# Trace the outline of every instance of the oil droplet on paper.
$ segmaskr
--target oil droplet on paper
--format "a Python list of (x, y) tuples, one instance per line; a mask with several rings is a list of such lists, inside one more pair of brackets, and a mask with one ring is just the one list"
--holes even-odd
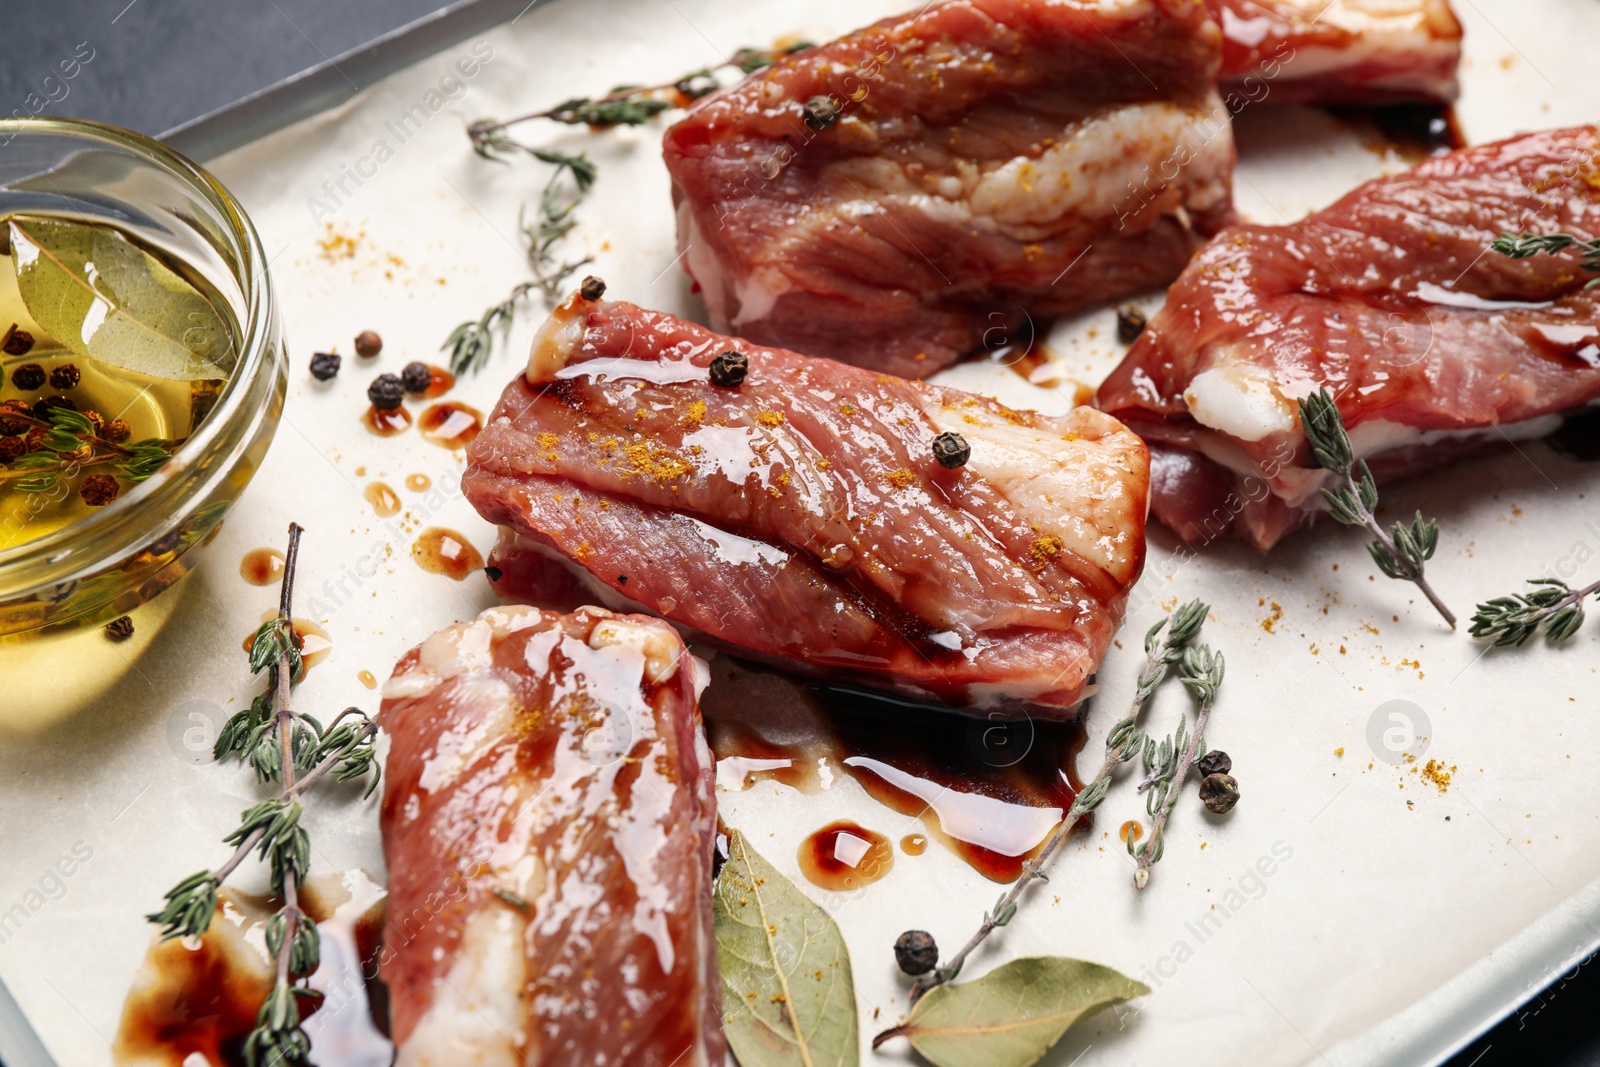
[(925, 835), (912, 833), (905, 836), (901, 839), (900, 846), (904, 853), (911, 856), (920, 856), (926, 851), (928, 840)]
[(269, 548), (258, 548), (247, 552), (241, 560), (240, 569), (241, 577), (250, 584), (257, 586), (266, 586), (276, 583), (281, 577), (286, 562), (282, 552)]
[(399, 513), (402, 505), (400, 499), (393, 489), (385, 483), (376, 481), (369, 484), (364, 491), (364, 497), (379, 517), (390, 517)]
[(482, 557), (464, 536), (452, 530), (436, 527), (431, 527), (421, 532), (412, 546), (412, 559), (426, 572), (445, 575), (458, 581), (484, 566)]
[(357, 676), (359, 681), (369, 690), (376, 689), (378, 683), (373, 673), (367, 670), (360, 670)]
[(853, 890), (875, 882), (887, 874), (893, 863), (893, 851), (886, 837), (848, 821), (838, 821), (830, 824), (806, 838), (799, 849), (798, 858), (801, 871), (808, 880), (821, 888), (839, 891)]
[(458, 402), (445, 402), (428, 407), (422, 414), (419, 423), (419, 431), (424, 439), (432, 443), (452, 450), (464, 447), (476, 438), (482, 427), (482, 415), (476, 409)]
[(1123, 823), (1119, 829), (1119, 838), (1125, 843), (1137, 843), (1143, 835), (1143, 828), (1141, 822), (1130, 820)]
[(412, 418), (408, 410), (403, 406), (390, 410), (383, 410), (371, 405), (362, 417), (362, 422), (369, 432), (382, 437), (393, 436), (405, 431), (411, 424)]
[(432, 483), (431, 478), (425, 474), (417, 473), (406, 476), (405, 485), (408, 490), (419, 493), (425, 491), (431, 487)]

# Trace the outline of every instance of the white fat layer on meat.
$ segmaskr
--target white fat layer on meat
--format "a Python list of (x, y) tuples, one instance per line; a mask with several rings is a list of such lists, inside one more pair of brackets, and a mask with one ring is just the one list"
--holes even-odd
[(448, 974), (435, 984), (432, 1003), (397, 1054), (396, 1067), (520, 1067), (524, 1062), (519, 1046), (527, 1037), (522, 1029), (527, 1011), (521, 997), (527, 981), (524, 942), (527, 920), (510, 907), (484, 907), (467, 917), (461, 940)]
[(1245, 362), (1223, 362), (1193, 376), (1183, 395), (1191, 416), (1202, 425), (1240, 440), (1256, 442), (1271, 434), (1291, 430), (1295, 424), (1295, 410), (1282, 395), (1273, 374), (1267, 369)]
[(1061, 548), (1101, 567), (1119, 583), (1130, 580), (1141, 546), (1130, 533), (1143, 522), (1143, 502), (1132, 486), (1143, 483), (1143, 447), (1139, 439), (1109, 416), (1083, 407), (1039, 427), (1016, 425), (972, 409), (933, 404), (923, 410), (939, 431), (961, 434), (972, 448), (965, 470), (988, 481), (1042, 533), (1060, 538)]
[(676, 674), (678, 667), (678, 655), (682, 645), (676, 634), (663, 624), (612, 618), (594, 625), (588, 641), (589, 647), (598, 650), (610, 647), (621, 647), (634, 649), (643, 657), (644, 677), (652, 684), (663, 684)]
[(701, 231), (689, 201), (686, 197), (677, 205), (678, 247), (684, 250), (685, 265), (692, 278), (698, 283), (711, 326), (719, 332), (731, 332), (731, 315), (735, 312), (726, 305), (726, 274), (713, 249)]
[(538, 385), (553, 380), (558, 372), (566, 366), (583, 341), (585, 334), (584, 315), (572, 305), (582, 302), (581, 297), (573, 296), (555, 310), (540, 327), (533, 341), (525, 374), (527, 382), (531, 385)]
[(492, 664), (491, 647), (494, 638), (516, 632), (538, 621), (541, 615), (538, 608), (519, 605), (488, 608), (475, 619), (445, 627), (425, 640), (420, 648), (418, 662), (408, 673), (392, 675), (381, 690), (384, 699), (418, 698), (431, 693), (441, 681), (474, 670), (486, 668)]
[[(1308, 23), (1348, 32), (1351, 43), (1338, 48), (1298, 42), (1291, 60), (1279, 76), (1291, 81), (1314, 79), (1331, 72), (1348, 72), (1362, 63), (1391, 68), (1381, 77), (1363, 79), (1370, 86), (1415, 86), (1427, 90), (1439, 78), (1435, 71), (1452, 66), (1460, 51), (1459, 23), (1444, 0), (1276, 0), (1272, 6), (1297, 12)], [(1246, 20), (1225, 6), (1221, 13), (1223, 31), (1227, 38), (1254, 47), (1266, 39), (1276, 19), (1269, 16)]]
[[(1378, 419), (1365, 421), (1348, 430), (1355, 459), (1371, 460), (1386, 453), (1413, 448), (1424, 448), (1445, 442), (1480, 439), (1486, 443), (1502, 440), (1518, 441), (1542, 438), (1561, 426), (1562, 415), (1550, 414), (1516, 422), (1472, 428), (1423, 430), (1403, 423)], [(1284, 466), (1273, 481), (1273, 492), (1291, 506), (1325, 508), (1319, 492), (1329, 478), (1324, 470)], [(1246, 478), (1261, 478), (1261, 472), (1231, 440), (1213, 435), (1201, 435), (1195, 442), (1206, 458)]]
[[(1440, 34), (1453, 34), (1458, 24), (1447, 0), (1307, 0), (1273, 0), (1271, 7), (1281, 10), (1299, 12), (1307, 22), (1347, 31), (1362, 39), (1353, 49), (1378, 48), (1391, 39), (1430, 41)], [(1241, 20), (1224, 12), (1230, 25), (1248, 24), (1257, 20)], [(1251, 43), (1246, 38), (1236, 37), (1230, 32), (1228, 36)]]
[(1129, 190), (1146, 190), (1160, 194), (1173, 185), (1181, 190), (1180, 204), (1191, 211), (1208, 210), (1228, 195), (1233, 145), (1227, 110), (1214, 92), (1204, 107), (1187, 107), (1166, 101), (1120, 107), (1068, 129), (1060, 141), (1036, 157), (1018, 157), (984, 174), (967, 195), (974, 221), (988, 221), (1000, 232), (1026, 240), (1042, 238), (1058, 230), (1062, 219), (1110, 219), (1139, 209), (1142, 199)]

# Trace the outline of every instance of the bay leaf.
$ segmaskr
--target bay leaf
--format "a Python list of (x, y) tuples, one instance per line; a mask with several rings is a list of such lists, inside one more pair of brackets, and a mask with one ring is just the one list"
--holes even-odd
[(847, 947), (833, 919), (751, 848), (741, 832), (731, 833), (728, 856), (715, 885), (714, 906), (718, 961), (721, 970), (725, 1034), (741, 1067), (857, 1067), (860, 1055), (856, 1001)]
[(7, 223), (18, 289), (30, 315), (60, 344), (83, 357), (123, 369), (171, 380), (226, 379), (237, 358), (232, 333), (213, 306), (189, 283), (155, 257), (111, 229), (62, 219), (13, 215)]
[(894, 1037), (905, 1037), (924, 1058), (939, 1067), (1027, 1067), (1040, 1059), (1077, 1021), (1096, 1009), (1151, 992), (1147, 986), (1103, 965), (1064, 957), (1030, 957), (1010, 961), (972, 982), (938, 985), (919, 1000), (905, 1023), (876, 1036), (873, 1048)]

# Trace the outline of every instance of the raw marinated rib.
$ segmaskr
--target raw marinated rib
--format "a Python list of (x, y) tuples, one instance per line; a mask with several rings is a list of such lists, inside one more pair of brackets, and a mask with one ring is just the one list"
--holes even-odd
[(1222, 27), (1224, 41), (1221, 78), (1225, 96), (1251, 101), (1339, 103), (1371, 105), (1405, 103), (1449, 103), (1458, 95), (1457, 70), (1461, 55), (1462, 28), (1447, 0), (1206, 0)]
[(1486, 250), (1501, 231), (1568, 232), (1588, 240), (1600, 234), (1600, 133), (1592, 126), (1531, 134), (1433, 159), (1408, 172), (1370, 182), (1293, 226), (1232, 226), (1208, 245), (1170, 290), (1166, 304), (1099, 392), (1099, 404), (1143, 436), (1153, 449), (1153, 510), (1158, 519), (1191, 543), (1238, 535), (1263, 550), (1323, 512), (1319, 490), (1327, 481), (1307, 449), (1294, 401), (1325, 385), (1335, 393), (1358, 456), (1367, 457), (1380, 483), (1419, 473), (1485, 448), (1552, 432), (1565, 414), (1600, 400), (1600, 290), (1588, 290), (1576, 255), (1514, 260)]
[[(963, 705), (1042, 708), (1061, 718), (1079, 701), (1121, 618), (1126, 593), (1143, 567), (1148, 456), (1142, 443), (1113, 419), (1086, 407), (1057, 418), (1012, 410), (969, 394), (729, 339), (667, 315), (574, 295), (541, 327), (526, 374), (510, 383), (470, 452), (462, 489), (483, 516), (508, 528), (491, 559), (500, 591), (551, 605), (583, 599), (660, 614), (723, 647), (753, 658)], [(707, 366), (728, 348), (748, 357), (748, 377), (733, 389), (710, 384)], [(932, 439), (949, 430), (964, 436), (972, 452), (965, 467), (945, 470), (932, 457)]]
[[(755, 341), (920, 379), (984, 345), (1014, 339), (1035, 320), (1171, 282), (1204, 238), (1232, 219), (1233, 142), (1227, 114), (1215, 90), (1221, 35), (1203, 5), (1189, 0), (944, 0), (780, 60), (740, 84), (702, 99), (665, 135), (664, 152), (679, 213), (679, 245), (716, 329)], [(843, 110), (831, 124), (814, 107), (829, 101)]]
[(724, 1052), (711, 904), (715, 779), (696, 704), (706, 667), (686, 652), (676, 632), (658, 620), (587, 607), (569, 615), (508, 606), (444, 629), (402, 658), (384, 689), (382, 720), (390, 739), (381, 827), (390, 880), (381, 976), (388, 984), (398, 1067), (548, 1067), (602, 1063), (638, 1067), (721, 1067)]

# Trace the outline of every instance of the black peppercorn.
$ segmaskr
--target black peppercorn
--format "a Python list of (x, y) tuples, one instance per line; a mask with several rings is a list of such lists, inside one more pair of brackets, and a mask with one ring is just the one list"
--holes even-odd
[(897, 963), (903, 972), (912, 976), (922, 975), (932, 970), (938, 964), (938, 949), (935, 941), (929, 933), (919, 930), (909, 930), (899, 936), (894, 945), (894, 952)]
[(112, 502), (120, 494), (120, 486), (115, 477), (103, 473), (85, 478), (78, 488), (79, 495), (86, 504), (93, 507), (102, 507)]
[(31, 406), (24, 401), (16, 399), (0, 401), (0, 436), (11, 437), (22, 435), (32, 427), (24, 420), (31, 417)]
[(118, 642), (125, 640), (134, 634), (134, 625), (130, 616), (124, 615), (110, 622), (104, 629), (105, 634), (108, 639)]
[(842, 105), (828, 95), (820, 95), (807, 100), (802, 107), (804, 122), (811, 130), (820, 132), (836, 122), (842, 110)]
[(131, 437), (131, 429), (123, 419), (116, 419), (105, 423), (104, 428), (100, 434), (103, 439), (112, 443), (124, 443)]
[(419, 394), (425, 392), (431, 384), (432, 374), (428, 366), (422, 362), (413, 361), (404, 367), (401, 374), (401, 380), (406, 392), (414, 394)]
[(951, 432), (944, 432), (934, 438), (931, 447), (934, 458), (945, 469), (954, 469), (962, 467), (970, 460), (971, 447), (961, 435)]
[(22, 390), (33, 390), (43, 387), (47, 377), (45, 370), (39, 363), (28, 363), (16, 367), (12, 373), (12, 379), (13, 385)]
[(485, 576), (492, 582), (497, 582), (502, 578), (503, 574), (502, 569), (496, 566), (490, 565), (484, 567)]
[(1197, 766), (1202, 776), (1209, 776), (1213, 774), (1230, 774), (1232, 766), (1231, 759), (1226, 752), (1219, 750), (1213, 750), (1208, 752), (1197, 761)]
[(365, 330), (357, 335), (354, 342), (356, 354), (364, 358), (372, 358), (377, 356), (381, 351), (383, 343), (379, 334), (371, 330)]
[(78, 385), (81, 379), (81, 372), (74, 364), (66, 363), (52, 368), (49, 374), (49, 380), (52, 387), (61, 390), (71, 389)]
[(1131, 304), (1125, 304), (1117, 309), (1117, 337), (1124, 345), (1131, 345), (1136, 341), (1146, 327), (1147, 319), (1139, 308)]
[(1216, 814), (1224, 814), (1232, 810), (1239, 798), (1238, 782), (1230, 775), (1225, 773), (1213, 773), (1204, 778), (1200, 786), (1200, 796), (1206, 808)]
[(605, 282), (598, 277), (590, 275), (586, 277), (581, 284), (579, 294), (586, 301), (598, 301), (604, 296), (607, 287)]
[(710, 379), (714, 385), (727, 388), (739, 386), (746, 378), (748, 371), (748, 357), (743, 353), (730, 350), (721, 353), (714, 358), (710, 365)]
[(0, 339), (0, 348), (5, 354), (15, 356), (23, 355), (30, 351), (34, 343), (34, 338), (29, 332), (19, 329), (14, 323)]
[(380, 374), (369, 386), (367, 390), (368, 398), (377, 409), (388, 411), (398, 409), (401, 405), (404, 394), (404, 386), (400, 377), (393, 374)]
[(310, 361), (310, 374), (319, 381), (328, 381), (339, 373), (342, 361), (338, 354), (319, 352), (313, 354)]
[(42, 398), (32, 406), (32, 416), (37, 420), (49, 422), (51, 411), (60, 408), (76, 410), (76, 404), (65, 396), (54, 395)]

